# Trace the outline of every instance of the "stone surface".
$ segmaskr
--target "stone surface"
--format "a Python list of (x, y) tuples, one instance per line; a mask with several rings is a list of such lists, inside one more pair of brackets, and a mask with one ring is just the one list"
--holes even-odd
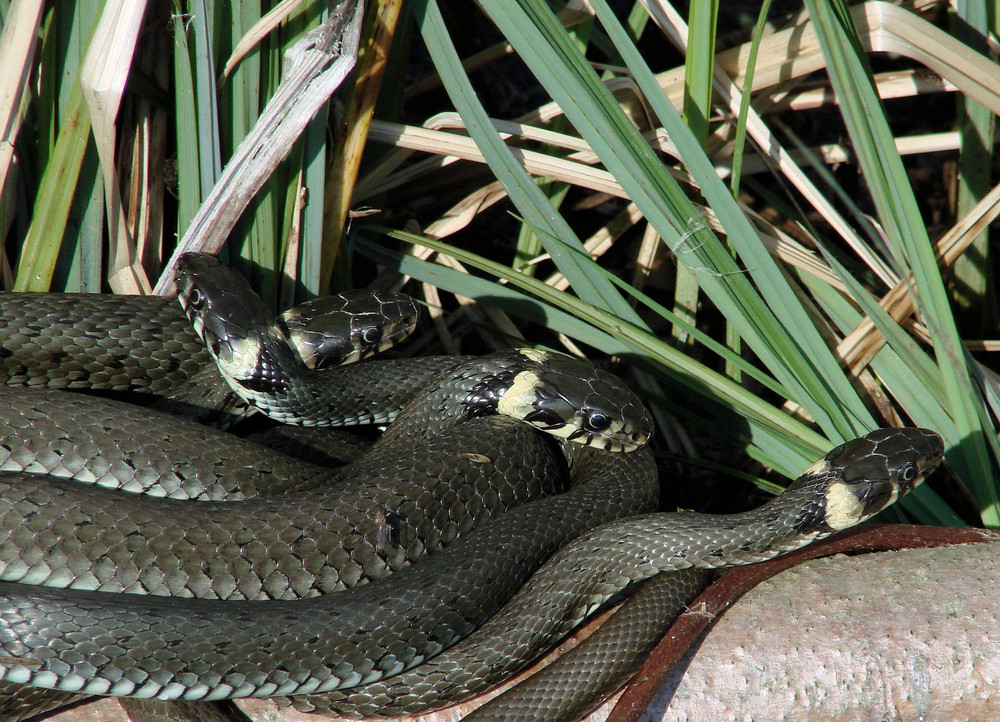
[(759, 585), (719, 618), (682, 669), (675, 671), (642, 719), (647, 720), (765, 719), (772, 720), (851, 720), (996, 719), (1000, 716), (1000, 605), (996, 590), (1000, 584), (1000, 543), (822, 558), (795, 567)]

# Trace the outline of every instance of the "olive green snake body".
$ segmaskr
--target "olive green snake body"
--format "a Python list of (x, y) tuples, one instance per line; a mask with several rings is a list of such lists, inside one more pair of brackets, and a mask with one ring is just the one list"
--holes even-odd
[[(86, 390), (146, 404), (153, 403), (170, 413), (212, 419), (221, 407), (238, 417), (243, 412), (235, 408), (226, 384), (220, 379), (212, 357), (175, 300), (149, 296), (109, 296), (93, 294), (4, 293), (0, 305), (0, 384), (17, 387)], [(415, 389), (455, 363), (444, 358), (410, 365), (405, 382), (392, 381), (400, 376), (391, 371), (380, 381), (388, 362), (332, 368), (365, 357), (401, 341), (413, 330), (417, 308), (405, 295), (383, 292), (349, 292), (305, 303), (276, 318), (266, 313), (253, 319), (269, 329), (286, 334), (291, 342), (286, 350), (294, 356), (304, 348), (312, 349), (307, 357), (295, 356), (304, 368), (323, 370), (317, 377), (339, 395), (338, 418), (329, 418), (330, 424), (383, 422), (402, 407)], [(375, 387), (381, 395), (377, 401), (348, 402), (351, 390)], [(242, 283), (237, 292), (251, 292), (243, 277), (235, 275)], [(311, 339), (320, 343), (299, 343)]]
[[(514, 666), (512, 648), (541, 647), (631, 583), (661, 571), (749, 562), (774, 556), (874, 513), (921, 481), (942, 456), (940, 438), (923, 430), (882, 431), (834, 451), (801, 478), (796, 486), (761, 509), (725, 520), (701, 515), (646, 515), (600, 527), (602, 523), (652, 509), (656, 498), (656, 469), (648, 450), (612, 453), (564, 442), (575, 484), (569, 492), (519, 507), (469, 533), (461, 542), (389, 577), (355, 589), (296, 601), (225, 601), (113, 595), (92, 591), (0, 583), (0, 670), (7, 681), (95, 693), (195, 699), (294, 694), (297, 706), (370, 714), (402, 713), (445, 703), (473, 693)], [(566, 546), (515, 598), (529, 601), (480, 626), (564, 541), (595, 527), (599, 529)], [(479, 419), (489, 436), (500, 448), (527, 431), (513, 422)], [(555, 599), (561, 600), (558, 621), (548, 621)], [(482, 455), (494, 460), (504, 453), (499, 447)], [(320, 699), (307, 694), (339, 690)], [(193, 644), (189, 649), (173, 642), (184, 638)], [(165, 656), (164, 634), (170, 636), (169, 655)]]
[[(474, 634), (419, 668), (419, 673), (398, 675), (353, 693), (341, 693), (297, 707), (353, 715), (414, 714), (432, 707), (435, 699), (466, 699), (502, 681), (523, 663), (502, 652), (509, 649), (544, 650), (624, 588), (657, 574), (696, 569), (710, 569), (771, 559), (871, 517), (900, 496), (909, 492), (940, 461), (943, 450), (939, 436), (930, 430), (912, 429), (880, 429), (833, 449), (777, 497), (759, 508), (738, 514), (652, 513), (610, 522), (580, 535), (560, 549), (518, 592), (505, 607)], [(693, 582), (685, 575), (676, 584), (690, 588)], [(538, 719), (555, 719), (552, 710)], [(533, 700), (536, 710), (542, 695)]]

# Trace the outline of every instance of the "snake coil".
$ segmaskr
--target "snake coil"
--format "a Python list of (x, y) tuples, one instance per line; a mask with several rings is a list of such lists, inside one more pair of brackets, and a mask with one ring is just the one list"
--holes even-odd
[[(182, 305), (232, 389), (281, 419), (299, 413), (305, 424), (329, 423), (322, 417), (345, 396), (352, 405), (336, 421), (384, 421), (400, 415), (368, 462), (374, 469), (392, 454), (409, 453), (411, 474), (438, 438), (457, 433), (460, 447), (495, 462), (510, 455), (523, 460), (514, 439), (537, 439), (524, 423), (556, 435), (575, 481), (567, 492), (520, 506), (467, 532), (462, 540), (386, 578), (334, 594), (284, 601), (197, 599), (99, 592), (93, 580), (118, 574), (116, 565), (98, 565), (83, 572), (84, 588), (56, 588), (50, 569), (61, 552), (54, 546), (23, 578), (49, 586), (0, 582), (0, 676), (4, 681), (66, 691), (170, 699), (205, 699), (291, 695), (296, 707), (354, 715), (415, 713), (471, 696), (509, 673), (624, 588), (651, 575), (690, 568), (709, 569), (767, 559), (868, 518), (918, 485), (943, 457), (940, 436), (925, 429), (879, 430), (837, 447), (809, 469), (780, 496), (756, 510), (726, 517), (692, 514), (651, 514), (657, 491), (656, 468), (648, 448), (649, 422), (641, 403), (613, 381), (579, 361), (534, 351), (513, 351), (474, 361), (460, 358), (374, 362), (332, 370), (288, 350), (293, 332), (260, 315), (252, 297), (216, 278), (213, 260), (191, 255), (177, 269)], [(23, 479), (8, 484), (1, 499), (14, 499), (0, 525), (12, 541), (51, 500), (19, 517), (26, 496), (49, 493)], [(172, 343), (171, 366), (204, 368), (207, 352)], [(196, 543), (163, 553), (165, 578), (196, 556)], [(474, 438), (437, 426), (430, 436), (424, 426), (464, 418), (461, 428), (480, 429)], [(6, 375), (17, 384), (39, 378), (20, 360)], [(76, 499), (84, 491), (69, 481), (53, 483), (62, 499)], [(477, 418), (486, 408), (515, 417), (518, 421)], [(150, 512), (150, 543), (163, 532)], [(139, 559), (128, 576), (157, 566)], [(428, 475), (442, 474), (447, 463), (436, 458)], [(30, 548), (14, 552), (14, 560), (39, 556)], [(83, 375), (72, 368), (64, 385), (75, 385)], [(298, 531), (310, 522), (298, 518), (287, 527)], [(46, 367), (46, 385), (62, 385)], [(66, 536), (70, 541), (83, 533), (83, 522)], [(454, 465), (457, 479), (474, 473)], [(15, 332), (23, 344), (30, 323)], [(162, 382), (150, 379), (138, 388), (150, 389)], [(272, 571), (282, 561), (264, 556)], [(192, 366), (182, 355), (190, 352), (199, 360)], [(239, 576), (220, 585), (239, 588)], [(181, 586), (213, 588), (212, 581)], [(192, 569), (214, 563), (191, 560)], [(73, 321), (60, 333), (75, 334)], [(109, 552), (97, 545), (90, 555)]]

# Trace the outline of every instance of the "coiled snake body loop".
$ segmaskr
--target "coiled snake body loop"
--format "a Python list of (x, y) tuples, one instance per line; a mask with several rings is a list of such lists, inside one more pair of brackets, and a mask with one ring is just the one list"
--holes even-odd
[[(941, 461), (942, 443), (935, 433), (919, 429), (880, 430), (837, 448), (806, 471), (788, 491), (760, 509), (723, 519), (701, 515), (646, 515), (613, 522), (650, 509), (656, 498), (656, 468), (648, 450), (614, 453), (563, 441), (575, 478), (574, 488), (562, 495), (529, 503), (474, 531), (461, 542), (385, 579), (344, 592), (294, 601), (223, 601), (125, 595), (0, 583), (0, 675), (7, 681), (56, 689), (157, 698), (214, 699), (226, 697), (296, 695), (300, 706), (356, 713), (392, 714), (446, 703), (478, 691), (476, 676), (492, 679), (508, 671), (523, 650), (541, 646), (628, 584), (656, 573), (690, 567), (708, 568), (769, 558), (868, 517), (917, 485)], [(503, 401), (530, 422), (563, 430), (562, 436), (593, 440), (579, 425), (570, 425), (551, 394), (526, 394), (527, 401)], [(516, 596), (517, 603), (473, 633), (560, 544), (588, 529), (594, 530), (563, 548)], [(558, 621), (534, 622), (536, 615), (547, 620), (556, 598), (565, 613)], [(538, 388), (536, 375), (510, 384), (528, 393)], [(466, 670), (456, 682), (454, 669)]]

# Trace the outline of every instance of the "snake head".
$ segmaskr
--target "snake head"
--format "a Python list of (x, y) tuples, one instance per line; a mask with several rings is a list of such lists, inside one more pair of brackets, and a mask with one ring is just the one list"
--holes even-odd
[(499, 412), (516, 418), (556, 436), (575, 442), (611, 451), (632, 451), (646, 445), (652, 430), (652, 422), (642, 402), (620, 379), (582, 360), (560, 354), (521, 348), (520, 352), (527, 360), (525, 369), (516, 374), (495, 403)]
[(374, 291), (351, 291), (314, 300), (291, 309), (276, 319), (243, 276), (211, 255), (186, 252), (179, 257), (176, 267), (179, 302), (214, 359), (223, 377), (244, 400), (273, 415), (277, 412), (277, 400), (283, 400), (297, 388), (302, 388), (302, 374), (359, 360), (395, 344), (414, 331), (418, 309), (412, 299), (402, 294)]
[(944, 446), (941, 437), (933, 431), (920, 428), (886, 428), (876, 430), (833, 449), (806, 472), (827, 476), (832, 480), (826, 491), (824, 521), (831, 529), (840, 530), (867, 520), (918, 486), (936, 468), (943, 458)]
[(175, 265), (178, 301), (196, 331), (215, 356), (219, 354), (219, 344), (229, 338), (247, 338), (253, 336), (258, 328), (267, 328), (274, 317), (244, 277), (209, 254), (189, 252), (181, 255)]
[(409, 337), (415, 329), (418, 317), (418, 305), (409, 295), (387, 291), (355, 289), (305, 302), (281, 314), (278, 319), (293, 349), (298, 351), (301, 361), (310, 369), (338, 366), (359, 361), (392, 347)]
[(179, 301), (195, 330), (205, 344), (223, 376), (233, 389), (242, 396), (248, 392), (273, 394), (287, 391), (287, 382), (279, 369), (290, 367), (292, 354), (284, 335), (273, 324), (273, 315), (241, 274), (209, 254), (189, 252), (181, 255), (175, 265)]

